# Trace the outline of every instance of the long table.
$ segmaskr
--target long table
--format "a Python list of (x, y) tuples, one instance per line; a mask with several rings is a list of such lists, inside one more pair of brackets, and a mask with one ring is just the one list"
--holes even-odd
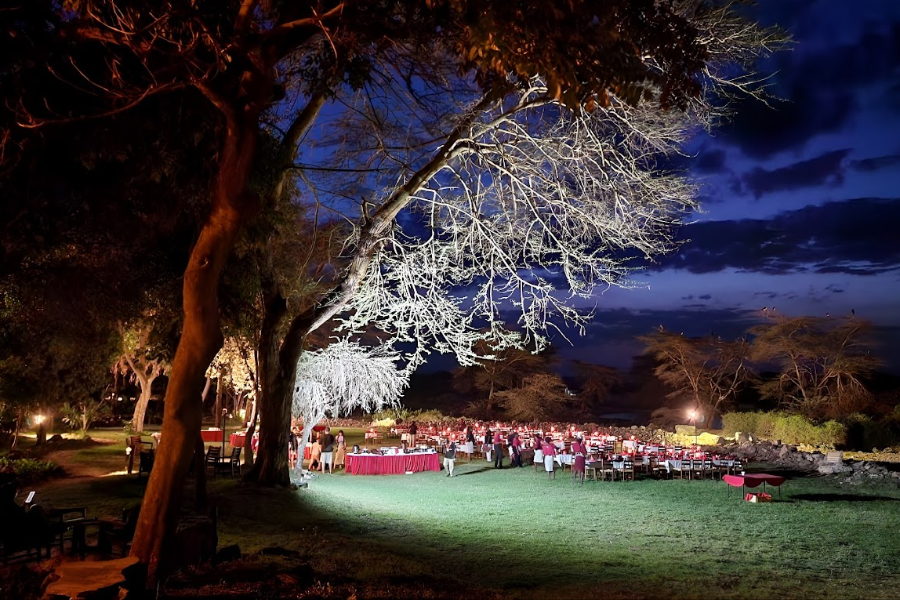
[(370, 454), (346, 454), (346, 472), (352, 475), (370, 475), (403, 474), (409, 472), (440, 471), (439, 455), (435, 453), (413, 453), (409, 454), (388, 455)]

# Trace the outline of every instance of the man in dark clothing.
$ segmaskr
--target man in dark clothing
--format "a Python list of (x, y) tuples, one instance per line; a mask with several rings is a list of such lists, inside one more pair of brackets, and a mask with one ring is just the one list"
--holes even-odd
[(321, 472), (324, 473), (327, 465), (329, 473), (333, 473), (333, 461), (334, 439), (329, 426), (325, 431), (321, 437), (321, 446), (322, 450), (321, 461)]

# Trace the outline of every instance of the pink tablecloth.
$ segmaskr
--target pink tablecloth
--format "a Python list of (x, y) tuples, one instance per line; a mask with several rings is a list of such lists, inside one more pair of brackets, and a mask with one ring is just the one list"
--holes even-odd
[(752, 488), (757, 487), (763, 483), (778, 487), (786, 481), (785, 477), (762, 473), (753, 473), (755, 474), (737, 475), (724, 475), (723, 480), (731, 486), (736, 487), (747, 487)]
[(407, 472), (440, 471), (440, 465), (438, 453), (420, 453), (416, 454), (385, 455), (346, 454), (346, 471), (353, 475), (403, 474)]

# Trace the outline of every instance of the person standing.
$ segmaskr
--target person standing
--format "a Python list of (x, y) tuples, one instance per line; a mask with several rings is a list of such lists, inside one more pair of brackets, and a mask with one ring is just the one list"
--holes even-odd
[(552, 438), (548, 435), (542, 448), (544, 465), (545, 469), (548, 474), (548, 478), (555, 479), (555, 459), (557, 452), (555, 445), (552, 442)]
[(487, 461), (491, 463), (491, 452), (493, 435), (490, 429), (491, 428), (487, 428), (484, 436), (483, 449), (484, 454)]
[(494, 433), (493, 440), (494, 466), (495, 468), (502, 469), (503, 457), (502, 438), (499, 430)]
[(472, 456), (474, 452), (475, 440), (474, 432), (470, 423), (466, 428), (466, 446), (465, 450), (468, 456), (468, 460), (471, 461)]
[(443, 464), (446, 470), (448, 471), (447, 476), (452, 478), (454, 475), (454, 467), (455, 463), (457, 446), (454, 440), (448, 439), (446, 441)]
[(518, 433), (513, 433), (511, 437), (510, 443), (512, 463), (511, 467), (522, 467), (521, 452), (522, 443)]
[(417, 423), (414, 421), (410, 423), (408, 432), (409, 440), (409, 447), (416, 447), (416, 440), (418, 428)]
[(573, 478), (580, 481), (583, 485), (585, 477), (585, 469), (587, 450), (582, 438), (578, 436), (571, 446), (573, 457), (573, 464), (572, 468), (573, 474)]
[(334, 467), (345, 468), (346, 458), (346, 439), (343, 430), (339, 430), (338, 434), (335, 440), (335, 446)]
[(327, 465), (329, 473), (333, 473), (333, 463), (334, 443), (335, 439), (329, 426), (325, 431), (320, 442), (322, 450), (320, 470), (323, 474)]

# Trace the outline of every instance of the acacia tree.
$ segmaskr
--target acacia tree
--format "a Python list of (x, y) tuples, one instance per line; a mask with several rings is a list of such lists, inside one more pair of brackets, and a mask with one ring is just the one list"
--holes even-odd
[(474, 350), (480, 357), (474, 366), (460, 366), (454, 373), (454, 387), (461, 393), (475, 393), (485, 396), (476, 405), (484, 418), (491, 418), (496, 403), (495, 393), (519, 386), (527, 375), (546, 368), (550, 358), (547, 352), (538, 354), (526, 349), (511, 346), (498, 350), (485, 340), (480, 340), (474, 344)]
[(303, 420), (304, 426), (299, 447), (304, 448), (309, 439), (313, 427), (328, 415), (335, 417), (347, 415), (357, 408), (371, 413), (396, 404), (409, 382), (409, 371), (397, 367), (398, 353), (386, 347), (365, 348), (354, 342), (341, 340), (321, 350), (304, 353), (298, 365), (292, 405), (293, 414)]
[(530, 422), (546, 421), (558, 417), (568, 401), (565, 384), (558, 375), (551, 373), (537, 373), (523, 379), (522, 384), (518, 387), (500, 392), (496, 394), (498, 401), (503, 407), (508, 418), (519, 421)]
[[(720, 69), (733, 62), (748, 64), (782, 39), (741, 20), (728, 8), (696, 1), (662, 6), (651, 0), (570, 3), (563, 7), (543, 2), (511, 3), (506, 0), (391, 2), (258, 3), (253, 0), (210, 6), (182, 0), (145, 4), (97, 1), (31, 3), (2, 15), (15, 35), (9, 45), (27, 59), (2, 72), (15, 128), (4, 140), (3, 151), (53, 122), (125, 112), (156, 93), (201, 93), (216, 110), (222, 122), (207, 211), (183, 278), (184, 326), (169, 385), (163, 444), (148, 486), (131, 553), (149, 565), (151, 583), (173, 535), (183, 482), (200, 422), (199, 397), (207, 367), (221, 344), (216, 293), (221, 273), (245, 223), (259, 212), (261, 192), (250, 182), (262, 113), (282, 99), (286, 84), (298, 84), (300, 103), (284, 131), (277, 169), (287, 165), (324, 104), (344, 80), (351, 85), (391, 70), (377, 67), (431, 64), (437, 56), (455, 73), (467, 73), (451, 106), (432, 105), (442, 118), (416, 157), (392, 154), (394, 146), (374, 146), (401, 168), (384, 194), (367, 194), (347, 243), (346, 267), (337, 272), (323, 301), (292, 320), (279, 344), (282, 299), (272, 296), (276, 308), (262, 326), (260, 361), (263, 401), (281, 403), (281, 410), (265, 410), (260, 452), (285, 457), (259, 469), (276, 477), (286, 472), (285, 408), (294, 370), (305, 336), (352, 307), (349, 329), (370, 321), (418, 342), (411, 364), (421, 361), (428, 345), (456, 351), (465, 364), (475, 358), (470, 347), (481, 335), (473, 323), (476, 313), (489, 322), (489, 337), (507, 340), (496, 303), (506, 301), (520, 312), (520, 327), (536, 344), (554, 312), (577, 322), (582, 318), (557, 296), (547, 271), (556, 271), (570, 292), (586, 296), (600, 282), (616, 283), (627, 269), (610, 255), (626, 247), (648, 257), (672, 247), (668, 229), (693, 202), (693, 187), (683, 180), (655, 172), (658, 157), (676, 148), (690, 128), (707, 126), (714, 115), (703, 91), (747, 85)], [(397, 226), (397, 217), (407, 208), (419, 208), (435, 235), (411, 238)], [(392, 89), (417, 90), (422, 74), (396, 69), (386, 81)], [(477, 284), (471, 312), (449, 290), (464, 282)], [(386, 110), (358, 112), (371, 123), (379, 123)], [(46, 85), (36, 94), (28, 84), (36, 79)], [(650, 102), (683, 112), (650, 110)], [(57, 84), (67, 95), (42, 93)]]
[(716, 416), (735, 402), (737, 394), (753, 380), (754, 374), (748, 367), (751, 346), (743, 337), (731, 342), (712, 335), (701, 338), (693, 338), (667, 331), (661, 327), (653, 334), (641, 337), (648, 353), (658, 361), (654, 374), (674, 390), (666, 397), (673, 399), (687, 399), (695, 404), (698, 411), (705, 419), (706, 427), (711, 427)]
[(872, 397), (861, 379), (871, 374), (880, 361), (869, 353), (871, 322), (851, 316), (846, 318), (793, 317), (770, 312), (767, 316), (768, 321), (753, 328), (752, 358), (762, 364), (776, 366), (778, 373), (775, 378), (761, 380), (758, 386), (760, 393), (811, 419), (820, 419), (841, 417), (863, 409)]
[(602, 365), (591, 364), (579, 360), (574, 362), (582, 378), (582, 384), (577, 396), (581, 412), (586, 414), (604, 403), (609, 397), (612, 390), (618, 386), (621, 386), (624, 380), (621, 372), (614, 368)]

